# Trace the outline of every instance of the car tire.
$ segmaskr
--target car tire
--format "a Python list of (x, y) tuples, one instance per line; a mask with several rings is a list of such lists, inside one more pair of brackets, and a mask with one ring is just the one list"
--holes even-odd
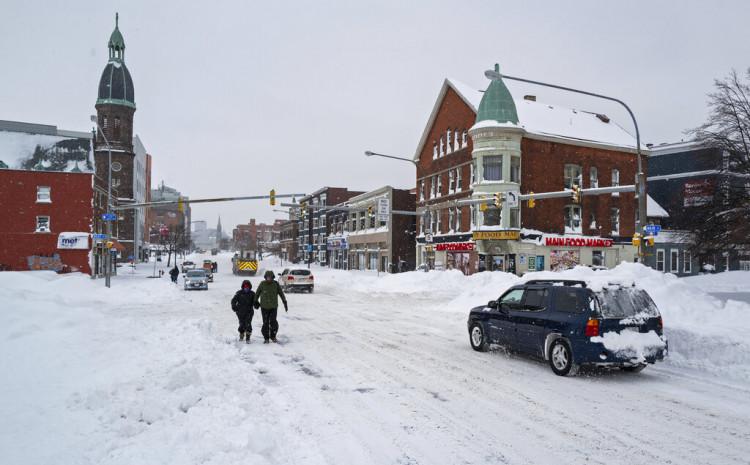
[(638, 364), (640, 365), (630, 366), (626, 366), (622, 367), (622, 370), (626, 372), (633, 373), (639, 373), (645, 369), (647, 365), (648, 364)]
[(573, 361), (573, 352), (567, 340), (560, 338), (554, 340), (549, 349), (548, 356), (551, 369), (557, 376), (573, 376), (578, 372), (578, 367)]
[(486, 352), (489, 348), (489, 344), (487, 340), (486, 334), (483, 327), (480, 322), (476, 322), (470, 327), (469, 334), (471, 347), (476, 351), (482, 352)]
[(314, 288), (312, 285), (309, 289), (309, 292), (312, 293), (314, 292)]

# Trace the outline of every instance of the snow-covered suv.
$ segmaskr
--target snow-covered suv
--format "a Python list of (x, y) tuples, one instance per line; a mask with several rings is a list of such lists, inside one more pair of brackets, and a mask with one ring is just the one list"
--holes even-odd
[(285, 269), (280, 276), (279, 280), (284, 290), (306, 290), (312, 293), (314, 289), (314, 277), (310, 270), (302, 268), (294, 268), (292, 269)]
[(663, 334), (662, 319), (656, 306), (648, 294), (642, 289), (612, 285), (594, 292), (582, 281), (560, 281), (532, 280), (512, 287), (497, 300), (471, 310), (468, 320), (468, 328), (471, 346), (478, 351), (484, 351), (492, 344), (502, 345), (512, 350), (547, 360), (553, 372), (562, 376), (575, 374), (581, 365), (619, 367), (627, 371), (639, 372), (648, 364), (663, 359), (667, 351), (667, 342)]

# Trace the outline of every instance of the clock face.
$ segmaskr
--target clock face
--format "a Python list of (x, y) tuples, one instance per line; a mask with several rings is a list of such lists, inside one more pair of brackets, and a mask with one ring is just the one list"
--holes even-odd
[(112, 165), (112, 171), (118, 172), (121, 171), (122, 167), (121, 163), (119, 162), (113, 162)]

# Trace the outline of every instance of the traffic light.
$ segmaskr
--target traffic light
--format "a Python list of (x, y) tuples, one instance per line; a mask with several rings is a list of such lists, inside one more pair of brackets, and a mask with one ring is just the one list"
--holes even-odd
[(529, 193), (530, 197), (528, 200), (528, 208), (534, 208), (535, 206), (535, 200), (533, 196), (534, 192), (532, 191)]
[(372, 206), (368, 206), (367, 211), (368, 216), (372, 216), (373, 212), (373, 208)]
[(495, 193), (494, 196), (494, 204), (496, 208), (501, 208), (502, 206), (502, 194), (500, 193)]
[(305, 202), (301, 202), (300, 205), (300, 209), (301, 215), (303, 218), (306, 214), (307, 208), (307, 203)]
[(650, 235), (645, 237), (646, 241), (646, 245), (650, 247), (653, 247), (655, 242), (655, 239), (653, 235)]
[(572, 199), (573, 203), (580, 204), (581, 202), (581, 191), (579, 186), (575, 184), (572, 187)]
[(275, 189), (271, 189), (270, 192), (269, 197), (269, 201), (271, 206), (275, 206), (276, 202), (275, 191)]
[(640, 246), (641, 242), (641, 236), (639, 233), (635, 233), (633, 236), (632, 241), (632, 245), (637, 247)]
[(178, 203), (177, 208), (179, 212), (184, 212), (184, 204), (182, 196), (178, 197)]
[(482, 212), (486, 211), (488, 207), (487, 203), (483, 201), (487, 198), (484, 196), (482, 196), (483, 203), (482, 201), (479, 206), (479, 210)]

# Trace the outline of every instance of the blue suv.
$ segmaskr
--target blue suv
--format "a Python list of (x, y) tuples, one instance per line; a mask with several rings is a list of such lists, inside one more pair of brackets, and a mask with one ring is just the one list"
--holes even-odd
[(471, 309), (468, 320), (468, 331), (472, 349), (485, 352), (491, 344), (498, 344), (510, 350), (548, 361), (553, 372), (559, 376), (574, 375), (580, 366), (619, 367), (626, 371), (639, 372), (646, 366), (664, 358), (667, 351), (667, 342), (663, 335), (662, 319), (656, 305), (643, 289), (611, 285), (595, 292), (582, 281), (562, 280), (532, 280), (509, 288), (498, 300)]

